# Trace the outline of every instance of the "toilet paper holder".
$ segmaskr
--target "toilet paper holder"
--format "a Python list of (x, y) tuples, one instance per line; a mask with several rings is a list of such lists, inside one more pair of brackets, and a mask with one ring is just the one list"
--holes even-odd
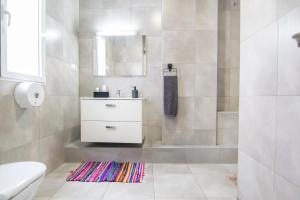
[(14, 92), (15, 99), (18, 105), (22, 108), (29, 108), (41, 106), (44, 101), (45, 95), (44, 89), (42, 85), (37, 83), (29, 82), (25, 82), (18, 84), (15, 89), (15, 94)]

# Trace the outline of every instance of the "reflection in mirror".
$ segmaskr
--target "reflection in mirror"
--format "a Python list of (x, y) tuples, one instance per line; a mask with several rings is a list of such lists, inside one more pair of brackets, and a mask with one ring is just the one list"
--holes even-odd
[(145, 36), (139, 35), (133, 35), (129, 36), (95, 36), (94, 55), (94, 75), (97, 76), (146, 76), (146, 55), (145, 40)]

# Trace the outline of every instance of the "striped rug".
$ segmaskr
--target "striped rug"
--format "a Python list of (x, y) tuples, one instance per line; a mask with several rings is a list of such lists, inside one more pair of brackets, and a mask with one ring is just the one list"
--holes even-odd
[(141, 183), (144, 176), (144, 164), (136, 162), (122, 162), (109, 161), (105, 162), (83, 162), (76, 170), (72, 172), (67, 179), (67, 181), (90, 182), (111, 182), (134, 183)]

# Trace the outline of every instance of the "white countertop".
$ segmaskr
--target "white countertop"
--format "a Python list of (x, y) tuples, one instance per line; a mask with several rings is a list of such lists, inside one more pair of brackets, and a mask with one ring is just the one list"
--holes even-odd
[(80, 97), (81, 100), (145, 100), (145, 98), (139, 98), (123, 97), (117, 98), (115, 97), (103, 98), (87, 97)]

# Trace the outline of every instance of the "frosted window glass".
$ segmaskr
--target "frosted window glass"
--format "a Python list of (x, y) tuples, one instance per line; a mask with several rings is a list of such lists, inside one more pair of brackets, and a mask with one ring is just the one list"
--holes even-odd
[(11, 14), (11, 23), (7, 30), (7, 71), (9, 72), (28, 75), (33, 76), (40, 76), (39, 61), (39, 0), (7, 0), (7, 9)]

